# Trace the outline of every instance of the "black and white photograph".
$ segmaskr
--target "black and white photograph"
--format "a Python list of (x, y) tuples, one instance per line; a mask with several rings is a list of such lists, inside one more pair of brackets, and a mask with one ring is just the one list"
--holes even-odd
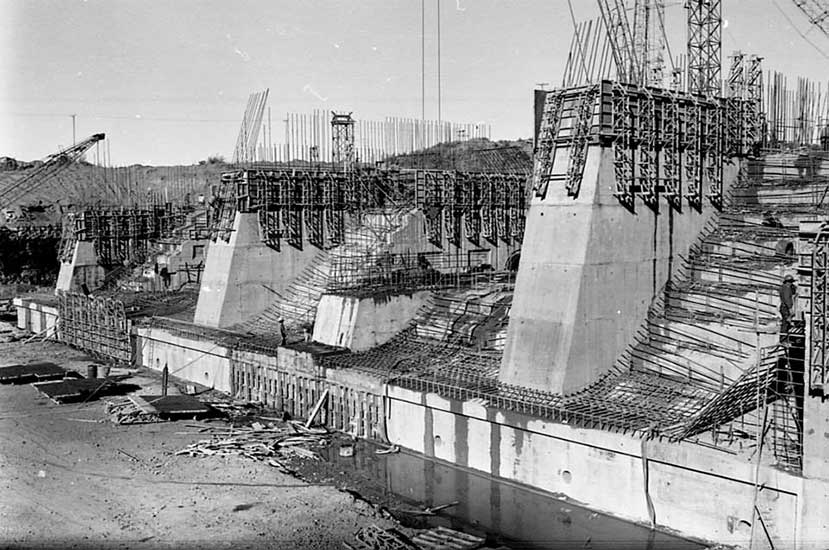
[(829, 550), (829, 0), (0, 0), (0, 549), (573, 550)]

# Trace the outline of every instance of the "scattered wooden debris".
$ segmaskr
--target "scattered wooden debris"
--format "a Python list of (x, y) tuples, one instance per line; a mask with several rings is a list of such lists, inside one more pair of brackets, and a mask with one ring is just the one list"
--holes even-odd
[(211, 407), (201, 402), (195, 397), (187, 395), (140, 395), (129, 398), (141, 409), (146, 413), (151, 414), (155, 414), (163, 418), (171, 418), (190, 417), (194, 419), (209, 416), (213, 411)]
[(426, 507), (421, 510), (401, 509), (397, 510), (403, 512), (408, 515), (417, 516), (432, 516), (436, 515), (440, 511), (458, 505), (459, 503), (458, 501), (454, 501), (449, 503), (437, 506), (430, 507)]
[(130, 399), (125, 399), (117, 402), (107, 401), (105, 405), (105, 412), (113, 423), (118, 424), (140, 424), (161, 422), (162, 420), (157, 414), (145, 412)]
[(363, 528), (356, 532), (354, 536), (357, 543), (356, 547), (346, 543), (346, 548), (356, 548), (360, 550), (420, 550), (417, 546), (404, 535), (395, 529), (383, 529), (375, 525)]
[(278, 428), (268, 428), (258, 422), (254, 425), (249, 427), (210, 427), (207, 431), (211, 433), (211, 439), (201, 440), (178, 451), (175, 455), (188, 455), (192, 457), (207, 456), (243, 456), (254, 460), (265, 461), (272, 466), (285, 469), (283, 465), (275, 458), (295, 456), (304, 459), (321, 460), (320, 456), (310, 448), (328, 445), (329, 433), (298, 432), (295, 425), (291, 424)]
[(117, 449), (117, 453), (118, 452), (137, 462), (141, 462), (141, 460), (133, 455), (121, 449)]
[(311, 412), (304, 426), (306, 428), (310, 428), (314, 420), (327, 399), (329, 393), (329, 389), (325, 389), (323, 393), (318, 400)]
[(391, 446), (385, 449), (379, 449), (375, 450), (375, 454), (381, 455), (388, 454), (392, 454), (400, 452), (400, 449), (398, 445), (391, 445)]
[(469, 550), (477, 549), (484, 545), (486, 539), (444, 527), (438, 527), (420, 533), (416, 536), (412, 538), (412, 542), (419, 548), (423, 550), (441, 550), (446, 549)]

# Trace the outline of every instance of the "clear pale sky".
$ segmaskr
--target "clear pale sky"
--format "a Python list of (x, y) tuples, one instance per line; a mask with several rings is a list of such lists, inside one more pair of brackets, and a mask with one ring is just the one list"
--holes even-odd
[[(269, 87), (275, 137), (285, 113), (322, 109), (353, 110), (355, 118), (379, 120), (386, 116), (421, 117), (421, 1), (409, 0), (0, 0), (0, 155), (32, 161), (72, 143), (71, 113), (77, 114), (77, 139), (102, 131), (109, 135), (112, 164), (190, 164), (215, 153), (230, 157), (249, 93)], [(441, 0), (442, 118), (458, 122), (489, 122), (496, 140), (531, 136), (532, 90), (538, 82), (560, 83), (573, 28), (566, 0)], [(723, 35), (723, 54), (739, 49), (766, 57), (765, 67), (829, 82), (829, 38), (813, 29), (791, 0), (723, 0), (723, 16), (728, 25)], [(436, 0), (427, 0), (426, 117), (436, 119)], [(668, 26), (673, 54), (685, 51), (682, 1), (668, 0)], [(577, 20), (598, 16), (595, 0), (572, 0)], [(785, 16), (818, 47), (811, 46), (795, 32)]]

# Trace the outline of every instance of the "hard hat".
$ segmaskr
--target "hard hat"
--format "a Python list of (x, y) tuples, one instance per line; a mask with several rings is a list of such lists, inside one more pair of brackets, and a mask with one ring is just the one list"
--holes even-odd
[(792, 282), (796, 279), (790, 274), (786, 274), (783, 280), (785, 282), (792, 281)]

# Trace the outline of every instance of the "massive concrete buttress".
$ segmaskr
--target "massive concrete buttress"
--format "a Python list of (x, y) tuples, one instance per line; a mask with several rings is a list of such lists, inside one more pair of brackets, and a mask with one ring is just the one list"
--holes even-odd
[(84, 283), (90, 291), (96, 289), (103, 280), (106, 274), (106, 270), (99, 263), (93, 242), (83, 241), (76, 241), (70, 261), (61, 261), (56, 286), (56, 291), (70, 291), (75, 292), (81, 290)]
[[(637, 200), (634, 213), (628, 210), (614, 197), (615, 183), (612, 149), (592, 144), (588, 150), (581, 189), (577, 198), (568, 197), (563, 185), (551, 183), (545, 198), (533, 197), (527, 220), (500, 378), (505, 383), (560, 393), (569, 393), (589, 385), (611, 368), (645, 318), (654, 297), (679, 266), (679, 256), (687, 256), (689, 248), (715, 210), (709, 203), (699, 212), (683, 204), (681, 212), (674, 210), (661, 198), (657, 212)], [(738, 165), (725, 165), (724, 191), (735, 181)]]
[(286, 245), (279, 252), (265, 245), (261, 238), (257, 214), (237, 213), (234, 222), (233, 231), (228, 242), (218, 239), (208, 245), (205, 263), (194, 320), (196, 324), (223, 328), (237, 324), (263, 311), (276, 297), (274, 293), (282, 292), (313, 258), (318, 251), (311, 246), (302, 251)]

